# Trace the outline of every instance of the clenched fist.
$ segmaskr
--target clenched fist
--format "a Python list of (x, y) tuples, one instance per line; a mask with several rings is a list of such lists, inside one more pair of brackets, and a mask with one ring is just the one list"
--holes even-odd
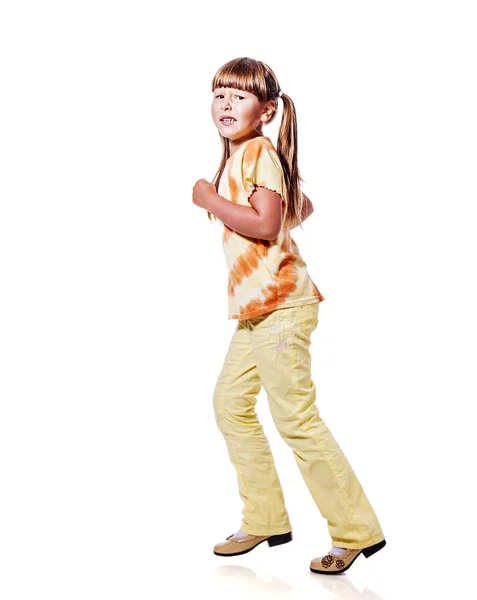
[(194, 184), (192, 196), (194, 204), (202, 208), (207, 208), (207, 201), (208, 197), (212, 194), (216, 194), (216, 190), (215, 185), (211, 183), (204, 179), (200, 179)]

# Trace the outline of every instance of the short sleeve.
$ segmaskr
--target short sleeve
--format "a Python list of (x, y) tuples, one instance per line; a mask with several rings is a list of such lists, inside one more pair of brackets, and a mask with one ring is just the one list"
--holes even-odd
[(248, 144), (244, 151), (242, 165), (242, 177), (244, 186), (247, 193), (249, 199), (256, 186), (264, 187), (281, 195), (282, 199), (286, 201), (285, 195), (283, 170), (278, 155), (274, 149), (263, 143), (261, 137)]

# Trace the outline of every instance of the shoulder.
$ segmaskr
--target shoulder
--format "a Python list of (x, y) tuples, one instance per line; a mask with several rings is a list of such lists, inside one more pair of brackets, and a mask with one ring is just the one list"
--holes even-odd
[(247, 142), (244, 147), (244, 153), (251, 154), (257, 153), (258, 154), (265, 150), (271, 151), (277, 153), (270, 139), (266, 136), (258, 136), (253, 138)]
[(245, 144), (243, 155), (243, 161), (245, 166), (258, 162), (263, 162), (268, 163), (273, 162), (277, 167), (281, 166), (278, 154), (271, 141), (267, 136), (257, 136)]

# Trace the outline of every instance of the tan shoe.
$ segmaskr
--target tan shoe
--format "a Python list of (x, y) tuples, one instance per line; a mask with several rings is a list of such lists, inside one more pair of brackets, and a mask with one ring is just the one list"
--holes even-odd
[(245, 537), (241, 538), (233, 538), (234, 533), (227, 537), (225, 542), (220, 542), (214, 546), (214, 554), (221, 556), (233, 556), (243, 554), (250, 551), (262, 542), (267, 541), (270, 547), (275, 546), (289, 542), (293, 539), (291, 531), (286, 533), (268, 536), (258, 536), (249, 534)]
[(316, 558), (311, 561), (310, 566), (311, 571), (324, 574), (336, 574), (341, 573), (347, 570), (361, 553), (367, 558), (384, 547), (387, 541), (383, 540), (375, 544), (366, 548), (358, 549), (352, 549), (346, 548), (345, 552), (340, 555), (336, 555), (329, 553), (321, 557)]

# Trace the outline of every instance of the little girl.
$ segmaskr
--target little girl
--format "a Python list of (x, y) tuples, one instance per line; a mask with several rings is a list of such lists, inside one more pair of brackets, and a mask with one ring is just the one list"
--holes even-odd
[[(321, 417), (315, 404), (316, 390), (311, 375), (310, 337), (318, 324), (319, 304), (325, 299), (310, 277), (290, 230), (304, 221), (314, 211), (311, 202), (300, 188), (301, 179), (297, 163), (297, 126), (295, 108), (290, 96), (282, 92), (276, 76), (265, 63), (248, 58), (238, 58), (223, 65), (212, 79), (212, 118), (219, 132), (223, 150), (221, 163), (213, 183), (200, 178), (193, 187), (193, 203), (214, 215), (223, 227), (223, 245), (228, 271), (228, 318), (238, 321), (215, 388), (213, 400), (216, 422), (225, 440), (230, 459), (237, 472), (239, 493), (244, 504), (241, 529), (214, 546), (214, 553), (223, 557), (247, 553), (264, 541), (273, 546), (292, 541), (291, 524), (269, 444), (255, 412), (256, 397), (264, 385), (274, 422), (281, 436), (293, 451), (298, 467), (321, 514), (327, 521), (332, 543), (330, 552), (311, 561), (310, 568), (314, 572), (334, 574), (347, 570), (361, 552), (368, 558), (386, 544), (379, 522), (352, 468)], [(280, 97), (283, 102), (283, 114), (276, 148), (262, 132), (263, 125), (274, 121)]]

